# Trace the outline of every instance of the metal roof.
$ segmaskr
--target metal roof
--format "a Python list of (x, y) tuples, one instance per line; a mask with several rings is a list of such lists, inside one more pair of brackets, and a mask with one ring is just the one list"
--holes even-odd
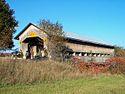
[[(78, 34), (70, 32), (66, 32), (66, 34), (65, 32), (66, 38), (79, 41), (82, 42), (84, 42), (98, 45), (104, 46), (108, 46), (113, 48), (115, 46), (110, 43), (104, 42), (104, 41), (93, 38), (88, 37), (86, 36), (82, 36)], [(29, 23), (15, 38), (15, 39), (19, 40), (19, 36), (31, 25), (32, 25), (37, 28), (41, 30), (42, 30), (42, 29), (35, 25), (31, 23)], [(46, 34), (48, 32), (46, 32), (43, 30)]]
[(79, 41), (87, 42), (95, 44), (99, 44), (109, 46), (115, 46), (111, 43), (109, 43), (102, 40), (91, 37), (86, 36), (82, 36), (78, 34), (71, 32), (66, 32), (65, 34), (67, 38), (75, 39)]

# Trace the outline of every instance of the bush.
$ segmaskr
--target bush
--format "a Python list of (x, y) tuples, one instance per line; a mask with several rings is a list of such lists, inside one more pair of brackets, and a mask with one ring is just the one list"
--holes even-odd
[(104, 73), (106, 73), (108, 70), (108, 64), (104, 62), (93, 62), (95, 61), (85, 62), (83, 61), (78, 58), (74, 57), (76, 58), (72, 58), (72, 61), (74, 65), (78, 67), (78, 68), (81, 73), (85, 72), (93, 74)]
[(123, 57), (113, 57), (105, 61), (109, 64), (109, 70), (112, 74), (116, 74), (114, 73), (119, 74), (125, 74), (125, 58)]

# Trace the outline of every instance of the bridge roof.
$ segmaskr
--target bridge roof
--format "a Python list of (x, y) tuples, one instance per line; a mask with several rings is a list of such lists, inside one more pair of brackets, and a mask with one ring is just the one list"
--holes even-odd
[[(74, 41), (86, 43), (97, 45), (107, 47), (114, 48), (114, 47), (111, 43), (107, 43), (101, 40), (97, 40), (97, 39), (84, 36), (81, 36), (77, 34), (69, 32), (66, 32), (65, 34), (67, 39)], [(15, 39), (19, 40), (19, 36), (23, 33), (24, 33), (27, 28), (32, 25), (37, 28), (45, 32), (46, 33), (48, 32), (46, 32), (37, 26), (31, 23), (29, 23), (18, 35), (13, 39)]]

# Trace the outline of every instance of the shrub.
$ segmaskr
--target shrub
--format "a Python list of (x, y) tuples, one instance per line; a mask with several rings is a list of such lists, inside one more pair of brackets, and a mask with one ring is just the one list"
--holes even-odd
[(112, 74), (116, 73), (117, 74), (125, 74), (125, 58), (123, 57), (113, 57), (106, 60), (106, 61), (109, 65), (109, 70)]
[(85, 62), (83, 61), (78, 58), (77, 59), (76, 57), (72, 59), (73, 64), (78, 67), (78, 68), (81, 73), (85, 72), (93, 74), (104, 73), (108, 71), (108, 64), (104, 62), (93, 62), (95, 61)]

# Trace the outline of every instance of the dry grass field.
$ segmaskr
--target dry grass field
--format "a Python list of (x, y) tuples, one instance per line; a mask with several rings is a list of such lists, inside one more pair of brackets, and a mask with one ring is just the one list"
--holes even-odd
[(69, 62), (65, 63), (61, 63), (52, 61), (42, 61), (22, 60), (16, 60), (6, 59), (0, 61), (0, 94), (125, 94), (125, 84), (124, 86), (125, 80), (125, 76), (122, 74), (115, 74), (105, 73), (93, 74), (90, 72), (83, 72), (81, 73), (78, 68), (80, 68), (73, 65), (73, 64)]

